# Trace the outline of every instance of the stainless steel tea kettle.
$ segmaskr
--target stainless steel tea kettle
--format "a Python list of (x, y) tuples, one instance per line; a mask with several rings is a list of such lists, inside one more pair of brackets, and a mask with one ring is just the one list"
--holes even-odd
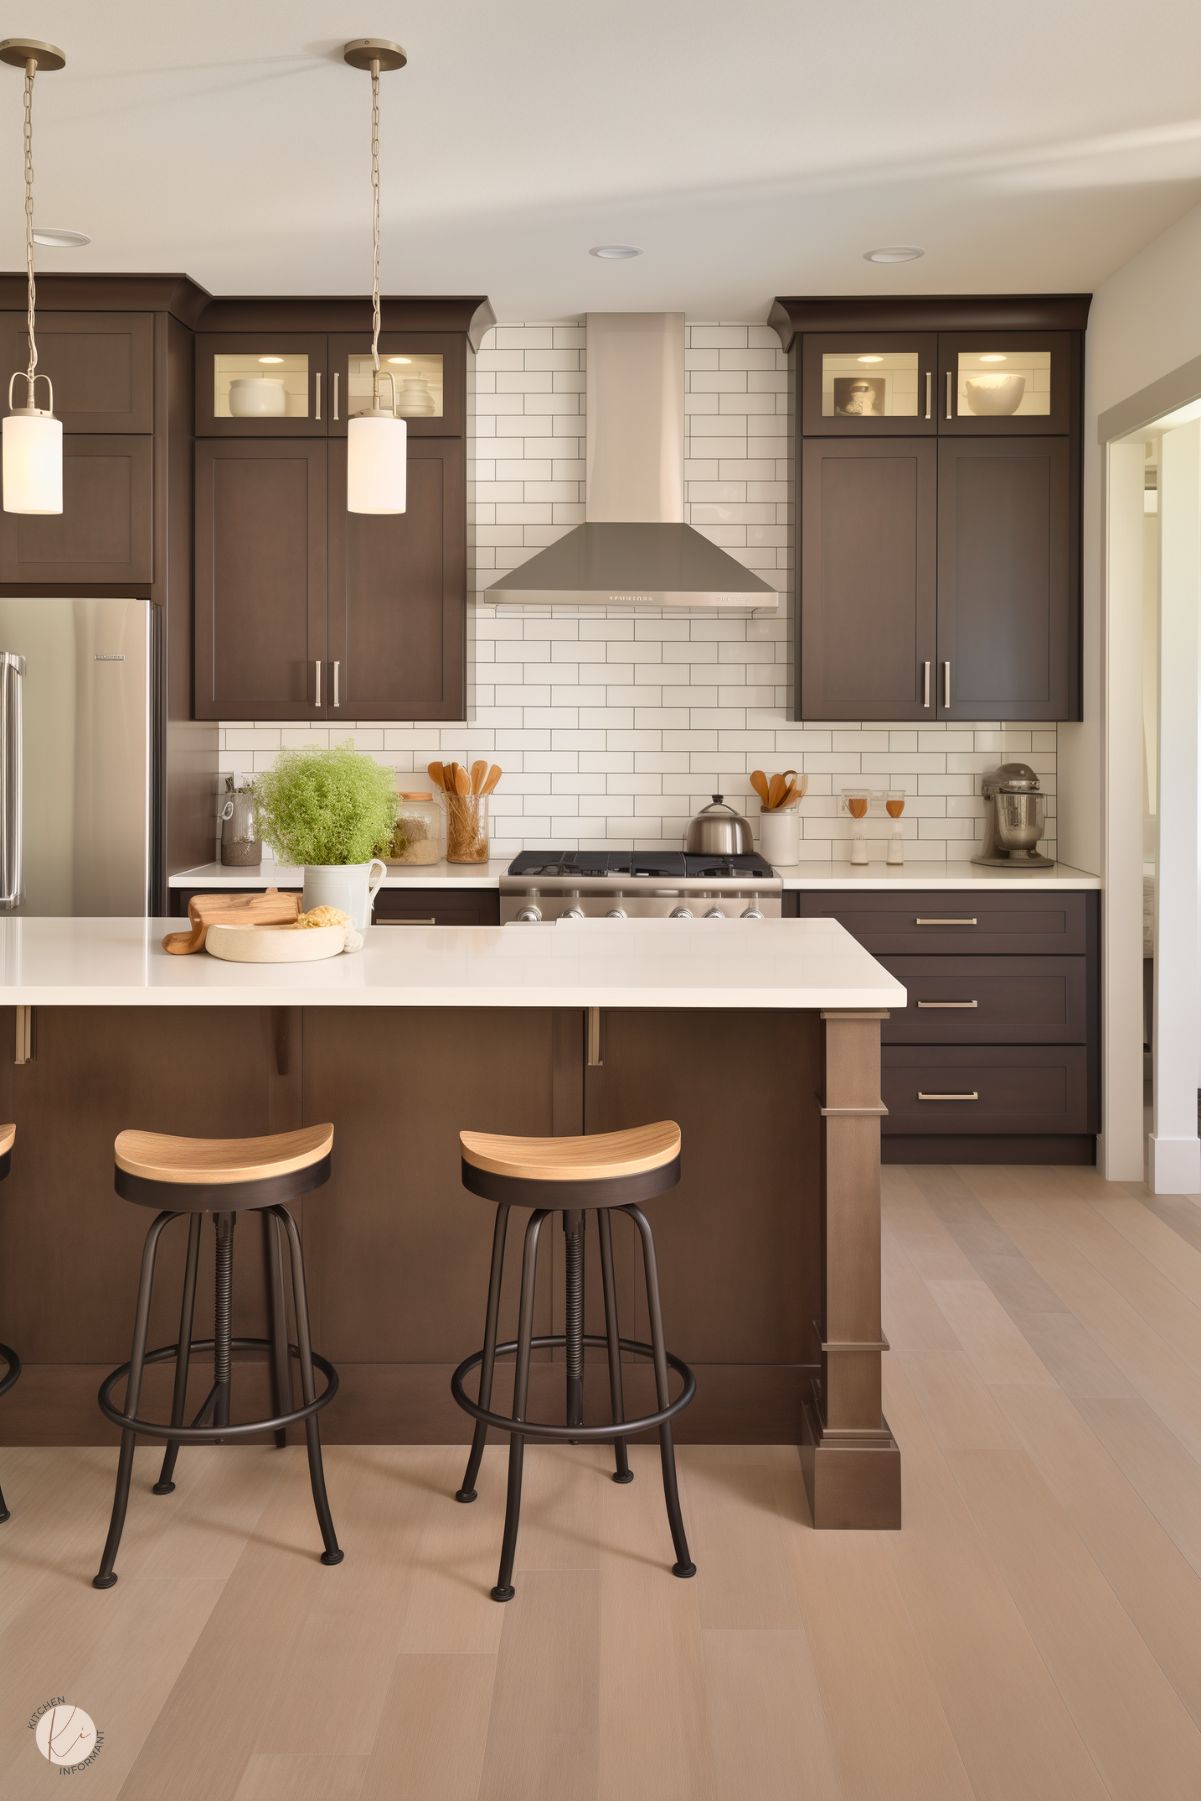
[(752, 853), (753, 839), (750, 823), (719, 794), (714, 794), (710, 804), (693, 817), (686, 829), (685, 852), (718, 855), (738, 855)]

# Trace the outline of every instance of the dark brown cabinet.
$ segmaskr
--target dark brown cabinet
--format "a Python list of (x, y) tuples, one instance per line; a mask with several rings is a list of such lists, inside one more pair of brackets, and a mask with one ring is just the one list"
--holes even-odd
[[(198, 334), (196, 344), (196, 414), (198, 435), (243, 438), (297, 436), (318, 437), (345, 436), (348, 417), (372, 404), (371, 331), (323, 333), (277, 330), (267, 324), (248, 331), (213, 331)], [(465, 432), (467, 343), (462, 333), (391, 331), (380, 334), (381, 374), (394, 382), (398, 413), (406, 419), (411, 437), (454, 437)], [(384, 379), (383, 404), (390, 402), (391, 390)]]
[(796, 697), (801, 720), (1067, 720), (1081, 717), (1080, 481), (1083, 336), (1088, 296), (1055, 296), (1030, 299), (778, 300), (771, 317), (792, 357), (796, 384), (799, 577)]
[(196, 449), (195, 711), (198, 718), (304, 720), (325, 717), (327, 448), (324, 444), (289, 439), (264, 441), (199, 440)]
[[(67, 433), (148, 434), (153, 431), (153, 316), (147, 312), (73, 312), (42, 310), (37, 318), (38, 372), (49, 377), (54, 389), (54, 408)], [(6, 311), (0, 317), (0, 367), (6, 372), (25, 367), (28, 355), (26, 314)], [(24, 405), (24, 383), (19, 381), (13, 393), (18, 405)], [(38, 405), (48, 404), (45, 384), (38, 383)]]
[(801, 581), (803, 595), (821, 594), (823, 604), (803, 606), (800, 621), (800, 711), (803, 718), (920, 720), (931, 716), (936, 627), (936, 508), (937, 446), (930, 440), (887, 438), (854, 442), (838, 438), (806, 440), (802, 445)]
[(0, 512), (0, 581), (12, 584), (128, 584), (142, 588), (153, 580), (153, 440), (147, 436), (64, 435), (63, 512), (56, 515), (28, 515)]
[(299, 438), (198, 441), (196, 465), (196, 717), (288, 720), (462, 717), (465, 703), (465, 448), (458, 440), (416, 442), (410, 446), (408, 510), (395, 516), (358, 516), (346, 512), (344, 445)]
[(1066, 438), (1030, 437), (946, 440), (938, 445), (938, 715), (948, 719), (1061, 720), (1078, 713), (1078, 590), (1076, 511), (1072, 496), (1070, 445)]

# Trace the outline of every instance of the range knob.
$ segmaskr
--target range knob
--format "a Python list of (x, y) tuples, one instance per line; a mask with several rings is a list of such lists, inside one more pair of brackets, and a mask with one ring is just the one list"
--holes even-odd
[(715, 903), (707, 910), (704, 916), (707, 919), (724, 919), (725, 915), (720, 906)]
[(567, 919), (584, 919), (586, 915), (580, 903), (579, 891), (572, 891), (570, 898), (570, 905), (560, 917)]
[(627, 919), (628, 915), (624, 907), (616, 906), (608, 910), (606, 917), (610, 919)]
[(759, 906), (759, 896), (753, 895), (749, 904), (742, 912), (740, 917), (744, 919), (763, 919), (764, 916)]
[(541, 923), (543, 915), (540, 909), (537, 905), (530, 903), (520, 909), (516, 916), (517, 922), (532, 923)]
[(690, 908), (680, 905), (672, 910), (669, 917), (675, 919), (692, 919), (694, 916)]

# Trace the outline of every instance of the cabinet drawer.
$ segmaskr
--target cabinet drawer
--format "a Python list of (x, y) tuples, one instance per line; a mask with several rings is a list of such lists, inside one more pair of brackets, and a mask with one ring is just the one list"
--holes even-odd
[(1088, 1038), (1087, 961), (1084, 957), (961, 956), (956, 955), (883, 957), (881, 961), (908, 990), (908, 1008), (894, 1012), (883, 1028), (884, 1044), (1081, 1044)]
[(882, 1097), (890, 1112), (882, 1127), (889, 1134), (1077, 1134), (1096, 1130), (1085, 1047), (1081, 1046), (955, 1047), (893, 1046), (882, 1051)]
[(428, 924), (470, 926), (498, 925), (499, 921), (499, 896), (496, 891), (484, 889), (441, 889), (437, 890), (381, 889), (375, 898), (374, 923), (380, 925)]
[(875, 955), (916, 954), (1083, 954), (1088, 950), (1090, 908), (1096, 897), (1088, 893), (920, 892), (799, 893), (799, 917), (830, 917), (838, 920), (866, 948)]

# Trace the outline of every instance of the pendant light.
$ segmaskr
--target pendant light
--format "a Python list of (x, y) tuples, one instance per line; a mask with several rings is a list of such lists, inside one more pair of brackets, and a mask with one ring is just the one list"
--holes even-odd
[[(372, 97), (371, 134), (372, 241), (373, 270), (372, 387), (370, 409), (349, 418), (347, 429), (347, 507), (350, 512), (366, 514), (399, 514), (406, 510), (407, 462), (407, 424), (397, 413), (396, 383), (390, 369), (381, 369), (379, 347), (381, 311), (380, 302), (379, 73), (405, 67), (407, 55), (399, 45), (380, 39), (356, 39), (344, 45), (344, 59), (350, 66), (370, 72)], [(387, 382), (391, 401), (383, 405), (383, 383)]]
[[(61, 421), (54, 416), (53, 388), (49, 375), (37, 371), (38, 356), (35, 331), (36, 280), (34, 262), (32, 112), (34, 78), (37, 71), (53, 72), (65, 66), (65, 54), (55, 46), (39, 42), (9, 39), (0, 44), (0, 60), (24, 70), (24, 186), (28, 359), (26, 369), (14, 372), (8, 384), (8, 408), (2, 424), (2, 465), (3, 507), (6, 512), (41, 515), (63, 513), (63, 438)], [(48, 407), (36, 406), (36, 382), (46, 383)], [(19, 380), (25, 382), (25, 406), (14, 406), (14, 387)]]

